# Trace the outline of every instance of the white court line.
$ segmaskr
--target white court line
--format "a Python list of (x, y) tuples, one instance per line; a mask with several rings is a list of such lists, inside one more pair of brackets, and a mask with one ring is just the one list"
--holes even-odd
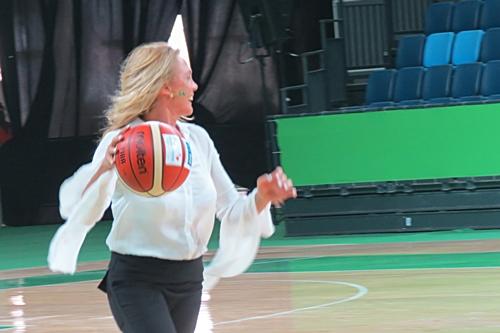
[[(284, 311), (272, 313), (265, 315), (246, 317), (238, 319), (213, 323), (213, 326), (219, 326), (253, 320), (259, 320), (273, 318), (292, 314), (305, 311), (318, 309), (355, 300), (360, 298), (367, 294), (368, 290), (366, 287), (359, 285), (351, 283), (339, 281), (311, 280), (297, 280), (293, 279), (291, 280), (262, 280), (257, 282), (287, 282), (312, 283), (343, 285), (357, 289), (357, 293), (350, 297), (330, 302), (307, 307), (293, 309), (293, 310)], [(99, 317), (89, 318), (92, 320), (107, 320), (113, 318), (110, 316), (102, 316), (104, 317)]]
[(398, 271), (415, 271), (444, 270), (479, 270), (486, 269), (484, 270), (493, 269), (500, 269), (500, 266), (490, 266), (478, 267), (473, 266), (469, 267), (441, 267), (427, 268), (380, 268), (357, 270), (324, 270), (316, 271), (312, 270), (304, 271), (284, 271), (262, 272), (246, 272), (243, 274), (251, 274), (255, 275), (262, 274), (268, 274), (291, 273), (300, 273), (304, 274), (313, 273), (340, 273), (373, 272)]
[(267, 264), (272, 263), (283, 262), (287, 262), (303, 260), (315, 259), (327, 257), (331, 257), (328, 255), (322, 255), (322, 256), (302, 257), (298, 257), (287, 259), (289, 258), (285, 258), (273, 260), (254, 262), (253, 261), (252, 265)]
[(360, 298), (367, 294), (368, 290), (366, 287), (352, 283), (337, 281), (311, 280), (264, 280), (259, 282), (269, 281), (267, 282), (289, 282), (310, 283), (314, 283), (333, 284), (349, 286), (358, 290), (356, 294), (350, 297), (343, 299), (308, 307), (298, 308), (291, 310), (273, 313), (265, 315), (256, 316), (248, 317), (232, 320), (219, 322), (214, 324), (214, 326), (218, 326), (230, 324), (235, 323), (240, 323), (245, 321), (266, 319), (289, 315), (292, 314), (305, 311), (318, 309), (355, 300)]
[[(361, 245), (358, 243), (336, 243), (328, 244), (330, 243), (326, 243), (324, 244), (301, 244), (281, 245), (267, 245), (261, 246), (261, 249), (271, 248), (296, 247), (301, 247), (299, 248), (306, 247), (308, 248), (313, 247), (319, 247), (336, 246), (340, 246), (349, 245), (347, 246)], [(378, 243), (373, 243), (376, 244), (380, 244)]]
[(47, 316), (31, 317), (10, 317), (4, 316), (3, 318), (5, 319), (0, 318), (0, 322), (4, 322), (6, 323), (11, 322), (22, 319), (22, 321), (26, 322), (38, 320), (52, 319), (55, 318), (67, 317), (70, 315), (55, 315), (51, 316)]
[(97, 317), (87, 318), (87, 320), (106, 320), (113, 319), (113, 317), (111, 316), (105, 316), (101, 317)]
[[(314, 273), (321, 272), (360, 272), (381, 271), (392, 270), (390, 271), (399, 270), (432, 270), (437, 269), (441, 270), (446, 269), (487, 269), (500, 268), (500, 266), (478, 266), (480, 267), (473, 266), (468, 267), (440, 267), (408, 268), (379, 268), (359, 270), (339, 270), (317, 271), (306, 271)], [(255, 265), (270, 264), (280, 262), (289, 262), (303, 260), (317, 259), (331, 257), (341, 257), (343, 256), (321, 255), (322, 256), (301, 257), (283, 258), (275, 260), (270, 259), (266, 261), (253, 262), (251, 266)], [(257, 274), (259, 273), (253, 272), (244, 272), (250, 274)], [(305, 273), (303, 272), (293, 272), (296, 273)], [(270, 272), (273, 273), (281, 273), (279, 272)]]
[(483, 238), (485, 239), (477, 238), (471, 238), (469, 239), (445, 240), (434, 239), (436, 240), (416, 240), (418, 241), (410, 240), (395, 241), (385, 242), (379, 241), (363, 243), (364, 242), (352, 243), (331, 243), (309, 244), (287, 244), (281, 245), (264, 245), (260, 247), (264, 249), (267, 248), (299, 247), (313, 247), (336, 246), (341, 246), (348, 245), (346, 246), (369, 245), (396, 244), (412, 245), (416, 243), (418, 244), (437, 243), (460, 242), (467, 242), (489, 240), (495, 240), (498, 238)]
[[(7, 288), (8, 290), (23, 289), (28, 289), (42, 287), (60, 287), (60, 285), (67, 284), (83, 284), (91, 282), (103, 280), (100, 278), (98, 279), (93, 279), (78, 281), (64, 281), (52, 284), (47, 284), (33, 285), (25, 286), (23, 285), (15, 287), (11, 287)], [(22, 277), (20, 278), (14, 278), (11, 280), (14, 280), (25, 279)], [(36, 277), (35, 278), (38, 276), (30, 276), (26, 278)], [(59, 274), (63, 276), (63, 273)], [(2, 290), (1, 288), (0, 291)]]

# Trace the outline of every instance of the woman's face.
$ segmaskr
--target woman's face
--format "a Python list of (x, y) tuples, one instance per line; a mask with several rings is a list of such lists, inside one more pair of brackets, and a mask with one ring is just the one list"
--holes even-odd
[(192, 102), (194, 98), (194, 94), (198, 87), (198, 85), (193, 81), (191, 70), (184, 59), (177, 57), (172, 78), (170, 81), (169, 85), (172, 96), (171, 102), (172, 108), (178, 117), (185, 116), (190, 116), (193, 112)]

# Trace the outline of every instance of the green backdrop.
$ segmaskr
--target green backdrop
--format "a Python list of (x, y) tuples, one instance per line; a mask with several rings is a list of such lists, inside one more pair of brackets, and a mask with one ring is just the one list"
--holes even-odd
[(280, 152), (281, 164), (296, 185), (340, 184), (344, 183), (430, 179), (462, 177), (493, 176), (500, 175), (500, 104), (483, 104), (442, 107), (323, 115), (275, 118), (277, 135), (277, 142)]

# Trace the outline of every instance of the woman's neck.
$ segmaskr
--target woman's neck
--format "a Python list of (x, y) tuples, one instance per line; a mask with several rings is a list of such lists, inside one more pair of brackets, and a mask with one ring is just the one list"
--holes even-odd
[(143, 116), (143, 120), (148, 121), (159, 121), (170, 125), (175, 126), (178, 119), (177, 118), (164, 101), (162, 104), (162, 99), (159, 98), (154, 104), (150, 111)]

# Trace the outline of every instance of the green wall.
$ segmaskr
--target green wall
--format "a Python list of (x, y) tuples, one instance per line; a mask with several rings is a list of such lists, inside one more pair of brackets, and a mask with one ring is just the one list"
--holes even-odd
[(427, 179), (500, 175), (500, 104), (483, 104), (417, 109), (394, 110), (369, 112), (276, 118), (277, 142), (281, 155), (281, 164), (297, 186), (346, 183)]

